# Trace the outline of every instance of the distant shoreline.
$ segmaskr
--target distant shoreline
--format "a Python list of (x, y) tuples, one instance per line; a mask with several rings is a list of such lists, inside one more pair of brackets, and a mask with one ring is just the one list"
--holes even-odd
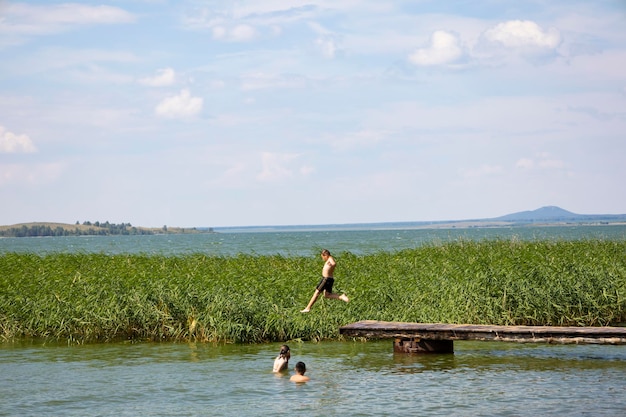
[[(567, 221), (502, 221), (477, 220), (466, 220), (462, 221), (412, 222), (366, 223), (312, 225), (283, 225), (249, 226), (199, 227), (166, 227), (156, 228), (152, 227), (130, 226), (134, 231), (126, 233), (110, 233), (107, 229), (99, 228), (93, 225), (85, 226), (86, 225), (49, 222), (34, 222), (0, 226), (0, 237), (39, 237), (71, 235), (76, 236), (121, 235), (147, 235), (180, 234), (231, 233), (293, 232), (322, 231), (358, 231), (381, 230), (423, 230), (493, 228), (555, 227), (598, 226), (626, 226), (626, 221), (621, 220), (607, 221), (594, 220), (590, 221), (577, 220)], [(38, 228), (49, 228), (54, 233), (23, 236), (17, 236), (7, 232), (11, 231)]]
[(626, 226), (626, 221), (604, 222), (591, 221), (569, 222), (507, 222), (455, 221), (450, 222), (432, 222), (424, 223), (420, 222), (394, 223), (350, 224), (308, 225), (282, 226), (244, 226), (214, 227), (213, 230), (218, 233), (220, 232), (243, 233), (278, 232), (334, 231), (358, 231), (381, 230), (422, 230), (492, 228), (513, 228), (536, 227), (566, 227), (589, 226)]

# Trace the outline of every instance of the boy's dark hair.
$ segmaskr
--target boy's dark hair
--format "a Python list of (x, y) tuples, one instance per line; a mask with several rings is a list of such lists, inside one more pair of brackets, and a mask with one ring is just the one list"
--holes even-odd
[(306, 365), (302, 362), (298, 362), (297, 364), (296, 362), (295, 368), (296, 372), (300, 374), (304, 374), (306, 371)]
[(327, 249), (323, 249), (321, 253), (322, 255), (326, 255), (331, 256), (331, 254), (329, 250)]

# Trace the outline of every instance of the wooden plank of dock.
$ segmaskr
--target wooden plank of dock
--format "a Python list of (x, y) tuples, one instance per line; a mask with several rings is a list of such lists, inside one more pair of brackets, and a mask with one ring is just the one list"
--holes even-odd
[(507, 326), (485, 325), (392, 322), (365, 320), (342, 326), (339, 330), (340, 334), (350, 337), (358, 337), (378, 339), (416, 339), (432, 341), (478, 340), (483, 341), (500, 341), (524, 343), (586, 344), (608, 344), (617, 345), (626, 344), (626, 327), (568, 327), (546, 326)]

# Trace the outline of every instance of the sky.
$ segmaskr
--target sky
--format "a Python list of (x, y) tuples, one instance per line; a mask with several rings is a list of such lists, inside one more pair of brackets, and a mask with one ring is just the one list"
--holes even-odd
[(105, 221), (151, 227), (216, 227), (270, 225), (301, 225), (454, 220), (489, 218), (552, 205), (580, 214), (626, 214), (626, 1), (622, 0), (473, 0), (229, 0), (142, 0), (57, 2), (0, 0), (0, 224)]

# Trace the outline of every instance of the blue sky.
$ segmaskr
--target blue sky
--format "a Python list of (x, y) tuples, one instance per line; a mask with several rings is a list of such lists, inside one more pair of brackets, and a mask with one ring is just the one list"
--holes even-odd
[(317, 224), (488, 218), (553, 204), (581, 214), (626, 214), (626, 3), (622, 1), (425, 1), (333, 0), (153, 1), (0, 2), (0, 224), (47, 221), (71, 223), (96, 220), (145, 226), (229, 226)]

